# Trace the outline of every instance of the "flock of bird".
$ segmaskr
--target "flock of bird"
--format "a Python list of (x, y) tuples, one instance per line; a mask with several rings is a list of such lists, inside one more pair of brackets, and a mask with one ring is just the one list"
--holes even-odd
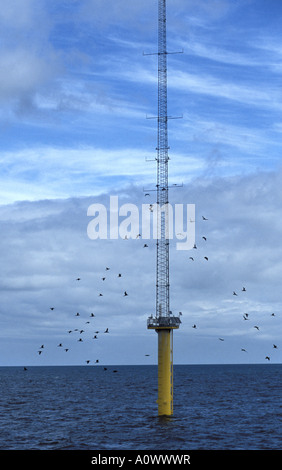
[[(91, 335), (93, 340), (97, 340), (100, 335), (101, 331), (93, 328), (93, 322), (96, 318), (96, 314), (92, 312), (88, 314), (88, 318), (85, 318), (85, 316), (79, 312), (73, 313), (73, 317), (83, 319), (83, 324), (76, 324), (74, 328), (67, 330), (68, 335), (78, 335), (77, 342), (80, 343), (84, 342), (84, 338), (83, 335), (85, 332), (89, 332), (89, 328), (93, 329)], [(71, 348), (69, 345), (69, 340), (66, 345), (61, 342), (57, 343), (57, 348), (64, 350), (65, 353), (69, 352)], [(46, 351), (45, 345), (41, 344), (36, 353), (40, 356)], [(87, 365), (91, 363), (98, 364), (101, 362), (98, 358), (93, 361), (89, 359), (85, 359), (85, 362)], [(109, 327), (103, 328), (103, 334), (110, 334)], [(78, 277), (74, 280), (78, 283), (83, 282), (81, 277)], [(129, 293), (125, 290), (123, 293), (123, 297), (127, 297)], [(104, 273), (101, 278), (103, 282), (106, 280), (106, 276)], [(116, 278), (121, 278), (123, 274), (118, 273)], [(99, 291), (98, 297), (103, 297), (103, 293)], [(105, 273), (111, 269), (109, 267), (105, 267)], [(54, 306), (48, 308), (52, 311), (56, 310)], [(112, 372), (118, 372), (115, 368)], [(104, 370), (107, 370), (107, 367), (104, 367)]]
[[(84, 317), (84, 324), (79, 326), (79, 325), (72, 329), (68, 330), (68, 334), (73, 334), (77, 333), (78, 337), (77, 342), (82, 343), (83, 341), (83, 334), (86, 328), (92, 327), (92, 322), (95, 318), (96, 315), (93, 312), (89, 314), (89, 317), (86, 322)], [(64, 345), (63, 342), (58, 342), (57, 348), (64, 350), (66, 354), (70, 349), (69, 345)], [(97, 340), (100, 335), (100, 331), (94, 329), (92, 333), (93, 334), (92, 339)], [(37, 353), (40, 357), (44, 353), (45, 349), (44, 343), (38, 349)], [(107, 275), (106, 273), (111, 269), (106, 266), (105, 271), (101, 278), (102, 282), (106, 281)], [(85, 361), (85, 363), (88, 364), (92, 363), (97, 364), (100, 362), (99, 359), (95, 359), (93, 363), (88, 357)], [(243, 313), (243, 320), (246, 321), (250, 320), (250, 315), (247, 313)], [(103, 334), (109, 334), (109, 328), (107, 327), (103, 330)], [(241, 293), (246, 293), (247, 289), (244, 285), (241, 289)], [(193, 256), (189, 256), (190, 261), (194, 262), (197, 259)], [(81, 314), (77, 311), (73, 316), (81, 318)], [(203, 234), (202, 239), (206, 244), (207, 240), (207, 236)], [(260, 328), (258, 325), (254, 325), (253, 328), (260, 332)], [(238, 291), (233, 290), (233, 296), (238, 297)], [(128, 293), (125, 289), (123, 292), (123, 297), (127, 297)], [(81, 278), (78, 277), (74, 280), (78, 283), (81, 283)], [(270, 361), (270, 356), (268, 353), (265, 357), (265, 360)], [(247, 353), (247, 349), (245, 347), (240, 349), (242, 352)], [(203, 258), (206, 262), (209, 260), (208, 256), (204, 255)], [(193, 324), (192, 327), (193, 329), (197, 329), (199, 325)], [(117, 278), (122, 278), (122, 273), (116, 274)], [(204, 216), (202, 216), (202, 221), (208, 221), (208, 219)], [(277, 349), (279, 347), (275, 344), (273, 344), (273, 349)], [(221, 337), (217, 338), (222, 342), (226, 340)], [(146, 242), (143, 246), (144, 248), (148, 248), (148, 244)], [(199, 249), (195, 243), (193, 249), (196, 250)], [(103, 293), (99, 292), (98, 296), (103, 298)], [(55, 310), (55, 307), (51, 306), (50, 309), (51, 311)], [(142, 234), (138, 234), (135, 238), (140, 238)], [(152, 212), (153, 209), (152, 204), (149, 208)], [(276, 316), (273, 312), (270, 316)], [(191, 224), (196, 221), (190, 220)], [(125, 240), (129, 239), (125, 235)], [(182, 316), (182, 311), (178, 313)], [(145, 354), (145, 356), (149, 356), (149, 354)], [(106, 371), (107, 369), (105, 366), (104, 368)]]
[[(242, 317), (244, 321), (246, 321), (250, 320), (250, 317), (249, 313), (243, 313)], [(258, 331), (260, 331), (260, 328), (257, 324), (252, 327)], [(245, 293), (247, 290), (245, 286), (242, 286), (241, 292)], [(265, 360), (270, 361), (270, 356), (268, 353), (265, 357)], [(233, 290), (233, 296), (238, 297), (238, 295), (237, 291)], [(241, 348), (241, 351), (246, 353), (248, 352), (246, 348)], [(274, 343), (272, 347), (274, 349), (278, 349), (278, 346)], [(197, 329), (197, 325), (193, 323), (192, 327), (193, 329)], [(217, 338), (222, 342), (226, 340), (225, 339), (221, 337)], [(207, 237), (206, 236), (202, 236), (203, 241), (207, 241)], [(191, 261), (195, 261), (194, 257), (190, 256), (189, 258)], [(209, 220), (206, 217), (202, 216), (202, 220), (207, 221), (205, 220)], [(208, 261), (208, 257), (204, 256), (204, 260)], [(275, 317), (275, 313), (273, 313), (269, 314), (273, 317)], [(198, 248), (196, 244), (194, 244), (194, 249)], [(191, 221), (189, 222), (193, 222), (195, 221)]]

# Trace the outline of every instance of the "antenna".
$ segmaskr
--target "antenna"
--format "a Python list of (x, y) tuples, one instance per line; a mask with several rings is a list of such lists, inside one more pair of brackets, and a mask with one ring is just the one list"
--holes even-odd
[(168, 163), (169, 159), (168, 132), (167, 95), (167, 66), (166, 21), (166, 0), (158, 0), (158, 113), (158, 126), (157, 165), (157, 182), (156, 186), (157, 194), (157, 202), (158, 218), (156, 252), (156, 309), (155, 318), (151, 315), (148, 319), (147, 324), (148, 329), (154, 329), (158, 334), (158, 411), (159, 415), (173, 415), (173, 329), (178, 329), (181, 322), (179, 317), (173, 316), (170, 310), (170, 291), (169, 268), (169, 229), (168, 192), (169, 188), (168, 179)]

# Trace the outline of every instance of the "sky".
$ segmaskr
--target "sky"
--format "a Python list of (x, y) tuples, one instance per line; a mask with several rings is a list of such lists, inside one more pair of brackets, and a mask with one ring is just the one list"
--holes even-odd
[[(88, 359), (91, 364), (157, 364), (157, 334), (147, 330), (147, 317), (155, 312), (155, 240), (138, 238), (92, 239), (88, 236), (89, 206), (100, 203), (109, 209), (111, 196), (118, 197), (119, 204), (133, 204), (141, 210), (142, 204), (155, 203), (157, 124), (157, 0), (132, 1), (128, 0), (11, 0), (0, 5), (0, 133), (0, 257), (1, 261), (0, 282), (0, 366), (47, 365), (85, 365)], [(174, 118), (168, 123), (170, 152), (169, 173), (171, 204), (195, 205), (196, 248), (186, 251), (176, 250), (177, 236), (170, 241), (170, 283), (171, 311), (181, 314), (182, 325), (174, 334), (174, 364), (281, 363), (282, 300), (281, 296), (282, 260), (281, 236), (282, 232), (281, 203), (282, 67), (281, 2), (274, 0), (167, 0), (167, 51), (180, 53), (168, 55), (168, 115)]]

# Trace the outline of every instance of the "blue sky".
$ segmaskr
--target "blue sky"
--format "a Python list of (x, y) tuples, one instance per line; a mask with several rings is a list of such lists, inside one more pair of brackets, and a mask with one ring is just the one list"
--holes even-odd
[[(58, 358), (56, 344), (68, 329), (74, 311), (80, 307), (86, 318), (92, 307), (98, 309), (95, 286), (99, 287), (106, 264), (111, 264), (114, 279), (108, 290), (109, 299), (102, 308), (100, 330), (112, 325), (113, 332), (97, 350), (103, 363), (156, 363), (156, 335), (146, 330), (146, 318), (154, 307), (154, 243), (149, 246), (147, 258), (136, 242), (91, 241), (87, 237), (87, 207), (94, 202), (108, 203), (110, 194), (118, 194), (122, 202), (144, 202), (143, 187), (154, 187), (156, 169), (154, 161), (156, 142), (156, 122), (157, 104), (157, 58), (153, 54), (157, 49), (157, 0), (145, 0), (141, 2), (102, 0), (12, 0), (1, 7), (0, 90), (1, 113), (0, 182), (0, 221), (2, 238), (0, 288), (3, 300), (0, 313), (2, 365), (84, 363), (83, 352)], [(170, 183), (183, 183), (183, 189), (170, 192), (172, 202), (196, 204), (197, 243), (209, 254), (209, 264), (186, 265), (188, 258), (171, 247), (171, 284), (172, 308), (183, 312), (183, 324), (175, 342), (175, 361), (180, 363), (231, 362), (263, 362), (267, 353), (273, 362), (281, 362), (279, 348), (273, 352), (272, 345), (278, 341), (279, 311), (282, 307), (279, 296), (281, 224), (279, 218), (281, 203), (281, 180), (282, 86), (281, 3), (273, 0), (167, 0), (167, 30), (168, 50), (184, 52), (168, 56), (168, 114), (183, 118), (169, 121)], [(119, 288), (115, 276), (122, 265), (129, 281), (121, 287), (136, 292), (134, 300), (113, 297)], [(265, 325), (256, 336), (253, 323), (241, 319), (246, 308)], [(231, 292), (248, 283), (247, 296), (234, 299)], [(52, 344), (49, 354), (37, 354), (38, 343)], [(80, 274), (87, 278), (86, 284), (78, 287), (74, 281)], [(209, 225), (202, 227), (201, 214), (208, 213)], [(49, 310), (54, 295), (60, 312)], [(209, 232), (209, 245), (203, 245), (202, 232)], [(200, 322), (203, 326), (191, 331), (191, 325)], [(229, 341), (219, 342), (218, 336), (227, 336)], [(93, 355), (91, 342), (86, 354)], [(249, 354), (240, 354), (245, 345)]]

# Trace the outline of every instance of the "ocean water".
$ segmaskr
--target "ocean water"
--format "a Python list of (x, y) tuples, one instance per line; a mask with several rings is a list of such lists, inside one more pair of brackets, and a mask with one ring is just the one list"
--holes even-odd
[(161, 418), (157, 416), (157, 366), (108, 366), (106, 371), (102, 366), (30, 367), (26, 371), (20, 367), (0, 367), (0, 450), (187, 450), (280, 450), (282, 442), (282, 365), (276, 364), (259, 365), (174, 365), (174, 416)]

